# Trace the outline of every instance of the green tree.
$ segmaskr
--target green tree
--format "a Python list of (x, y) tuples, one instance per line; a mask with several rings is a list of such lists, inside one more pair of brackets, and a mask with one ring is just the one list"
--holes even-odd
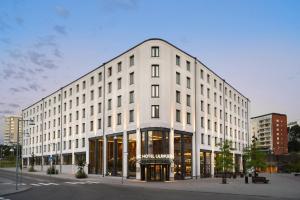
[(227, 173), (232, 172), (234, 166), (233, 159), (233, 155), (231, 152), (231, 145), (232, 143), (227, 140), (226, 139), (223, 143), (223, 144), (218, 145), (220, 146), (220, 153), (217, 155), (216, 160), (216, 164), (215, 162), (216, 168), (217, 170), (222, 172), (223, 174), (222, 183), (226, 183), (226, 177)]
[(250, 146), (250, 147), (244, 149), (244, 153), (245, 165), (246, 170), (249, 169), (253, 169), (254, 171), (254, 175), (256, 178), (257, 174), (257, 170), (260, 169), (264, 169), (267, 167), (266, 160), (266, 154), (257, 147), (257, 138), (253, 137), (252, 142), (252, 143)]
[(300, 126), (298, 125), (296, 125), (292, 127), (288, 130), (290, 139), (288, 143), (288, 151), (291, 152), (299, 152), (300, 150)]
[(30, 165), (29, 172), (35, 172), (34, 166), (35, 164), (35, 158), (36, 160), (34, 153), (32, 153), (31, 156), (30, 161)]

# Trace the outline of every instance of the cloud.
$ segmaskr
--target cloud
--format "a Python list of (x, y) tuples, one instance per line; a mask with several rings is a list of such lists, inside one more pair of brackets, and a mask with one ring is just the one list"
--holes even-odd
[(16, 17), (15, 20), (17, 24), (21, 26), (22, 25), (24, 24), (24, 19), (20, 17)]
[(60, 34), (65, 35), (67, 34), (66, 29), (66, 27), (65, 26), (55, 25), (53, 28), (56, 32)]
[(126, 10), (133, 10), (137, 8), (138, 6), (138, 1), (136, 0), (102, 0), (102, 3), (104, 10), (109, 11)]
[(61, 6), (56, 6), (55, 9), (56, 14), (61, 17), (64, 18), (68, 18), (70, 15), (69, 9), (68, 11), (65, 7)]
[(34, 47), (39, 48), (47, 46), (53, 47), (57, 48), (56, 37), (53, 35), (46, 35), (48, 36), (39, 37), (37, 42), (34, 45)]
[(55, 56), (59, 58), (62, 58), (62, 55), (59, 49), (55, 48), (53, 54)]
[(29, 91), (29, 89), (23, 86), (18, 88), (16, 87), (12, 87), (8, 89), (13, 93), (17, 93), (25, 91)]
[(13, 114), (13, 111), (6, 109), (4, 110), (0, 110), (0, 114), (5, 114), (3, 115), (9, 114)]
[(0, 31), (6, 31), (12, 28), (11, 27), (6, 21), (8, 20), (6, 18), (8, 17), (0, 16)]
[(1, 42), (4, 44), (8, 44), (7, 45), (11, 43), (11, 40), (8, 38), (1, 38), (0, 41)]
[(19, 104), (11, 103), (7, 105), (10, 107), (15, 108), (17, 108), (21, 106)]
[(10, 78), (17, 73), (16, 72), (16, 71), (11, 68), (6, 68), (2, 70), (2, 78), (6, 80)]
[(45, 54), (39, 53), (35, 51), (29, 51), (28, 54), (30, 61), (35, 64), (44, 68), (50, 69), (54, 69), (59, 67), (54, 63), (54, 61), (52, 60), (47, 58)]

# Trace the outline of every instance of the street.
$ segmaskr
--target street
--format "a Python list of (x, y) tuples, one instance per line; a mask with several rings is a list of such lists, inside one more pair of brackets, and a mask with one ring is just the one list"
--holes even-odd
[[(49, 200), (72, 199), (73, 200), (103, 199), (117, 200), (122, 199), (143, 199), (147, 200), (160, 199), (198, 199), (215, 200), (220, 199), (224, 200), (229, 199), (251, 199), (255, 200), (274, 199), (274, 197), (269, 197), (245, 195), (228, 194), (212, 193), (192, 191), (185, 191), (162, 189), (145, 188), (123, 185), (115, 185), (105, 184), (95, 181), (90, 181), (80, 180), (76, 181), (67, 179), (56, 178), (52, 177), (23, 174), (22, 181), (23, 185), (27, 185), (31, 187), (30, 189), (17, 193), (11, 194), (4, 196), (0, 196), (0, 199), (21, 200), (28, 199), (32, 200), (39, 199)], [(0, 190), (2, 184), (13, 184), (15, 180), (15, 177), (13, 172), (4, 171), (0, 170)]]

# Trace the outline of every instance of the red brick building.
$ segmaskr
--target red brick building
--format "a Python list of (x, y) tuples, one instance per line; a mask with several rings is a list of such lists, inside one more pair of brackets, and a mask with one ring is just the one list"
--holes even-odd
[(251, 118), (252, 134), (253, 135), (258, 139), (258, 146), (263, 150), (268, 152), (272, 152), (275, 155), (280, 155), (287, 154), (288, 152), (288, 141), (287, 120), (287, 116), (284, 114), (275, 113), (271, 113), (269, 114), (263, 115)]

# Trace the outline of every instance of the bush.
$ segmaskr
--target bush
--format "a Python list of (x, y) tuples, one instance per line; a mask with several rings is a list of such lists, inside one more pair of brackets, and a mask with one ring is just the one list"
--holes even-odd
[(35, 172), (37, 171), (33, 168), (35, 167), (30, 166), (30, 169), (29, 167), (28, 172)]
[(50, 166), (47, 170), (47, 174), (58, 174), (58, 170), (54, 167), (56, 166)]
[(78, 168), (78, 170), (75, 175), (76, 178), (86, 178), (88, 177), (84, 170), (84, 168), (86, 164), (84, 160), (83, 159), (79, 159), (77, 162), (77, 164), (76, 164)]

